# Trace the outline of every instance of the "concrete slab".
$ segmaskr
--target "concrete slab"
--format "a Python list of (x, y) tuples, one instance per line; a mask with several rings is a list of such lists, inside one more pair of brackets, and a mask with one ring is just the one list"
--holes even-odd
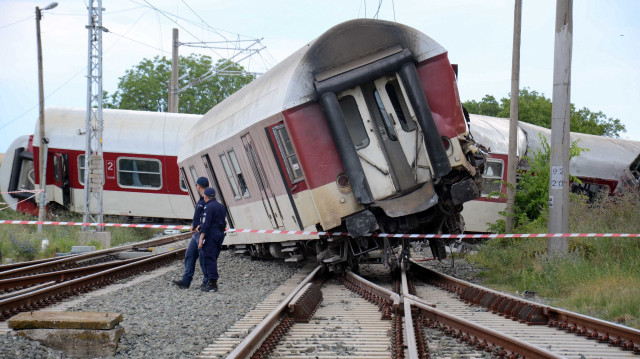
[(95, 246), (72, 246), (70, 254), (76, 254), (89, 252), (97, 250)]
[(9, 319), (9, 327), (15, 330), (32, 329), (86, 329), (105, 330), (112, 329), (123, 320), (122, 314), (111, 312), (69, 312), (36, 311), (34, 312), (23, 312)]
[(79, 244), (88, 244), (92, 241), (96, 241), (101, 243), (103, 250), (111, 247), (111, 232), (98, 232), (92, 231), (90, 232), (77, 232), (77, 239)]
[(35, 340), (48, 347), (57, 350), (64, 351), (68, 356), (76, 358), (85, 358), (108, 357), (115, 355), (120, 338), (124, 332), (124, 328), (117, 328), (109, 330), (62, 329), (28, 329), (17, 331), (17, 335), (33, 340)]

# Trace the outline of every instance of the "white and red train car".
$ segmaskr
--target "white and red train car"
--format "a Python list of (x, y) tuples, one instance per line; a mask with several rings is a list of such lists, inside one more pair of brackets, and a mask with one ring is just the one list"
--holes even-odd
[[(201, 116), (196, 115), (105, 109), (103, 113), (103, 149), (104, 167), (103, 214), (130, 217), (141, 217), (146, 220), (171, 219), (190, 219), (193, 214), (193, 205), (180, 178), (177, 162), (177, 154), (181, 141)], [(48, 140), (46, 155), (46, 198), (48, 207), (56, 205), (74, 212), (83, 213), (85, 200), (84, 193), (84, 163), (86, 140), (85, 131), (86, 109), (54, 107), (45, 110), (45, 136)], [(40, 183), (38, 122), (35, 135), (19, 137), (12, 143), (0, 168), (0, 189), (4, 192), (11, 192), (38, 189)], [(40, 197), (25, 201), (32, 194), (24, 192), (4, 194), (5, 201), (13, 208), (23, 212), (34, 213)]]
[[(236, 228), (349, 232), (349, 237), (279, 236), (256, 233), (234, 233), (227, 236), (224, 244), (248, 250), (255, 255), (271, 255), (297, 261), (307, 251), (328, 264), (339, 265), (377, 253), (387, 259), (392, 258), (392, 251), (403, 240), (362, 237), (368, 233), (455, 233), (461, 230), (460, 212), (463, 203), (477, 197), (484, 157), (469, 136), (458, 93), (455, 75), (444, 48), (426, 35), (412, 28), (397, 23), (360, 18), (337, 25), (213, 108), (196, 124), (183, 143), (177, 161), (193, 197), (196, 177), (206, 175), (215, 186), (229, 213), (228, 223)], [(431, 243), (437, 255), (444, 255), (443, 250)]]
[[(638, 175), (632, 175), (634, 169), (636, 174), (639, 166), (640, 142), (636, 141), (571, 132), (570, 142), (578, 141), (578, 146), (589, 150), (570, 160), (570, 174), (579, 179), (582, 183), (571, 183), (571, 191), (593, 196), (603, 191), (613, 194), (624, 190), (625, 185), (632, 187), (636, 186)], [(493, 223), (502, 218), (499, 212), (506, 210), (506, 181), (507, 173), (509, 134), (509, 119), (470, 114), (471, 133), (476, 141), (488, 149), (489, 153), (483, 175), (483, 188), (481, 197), (466, 203), (462, 213), (464, 217), (466, 232), (487, 232), (487, 223)], [(518, 168), (525, 170), (528, 169), (526, 161), (520, 161), (523, 155), (532, 156), (536, 150), (541, 149), (541, 134), (550, 145), (551, 130), (546, 128), (519, 121), (518, 138)], [(497, 197), (488, 195), (498, 190), (505, 196)]]

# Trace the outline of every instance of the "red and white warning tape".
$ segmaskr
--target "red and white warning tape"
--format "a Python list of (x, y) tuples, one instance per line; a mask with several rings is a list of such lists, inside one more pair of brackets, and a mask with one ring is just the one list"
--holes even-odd
[[(34, 194), (16, 203), (18, 204), (29, 200), (37, 195), (37, 193), (34, 193)], [(0, 203), (0, 204), (7, 205), (8, 206), (7, 207), (0, 208), (0, 211), (5, 210), (11, 208), (11, 207), (10, 205), (9, 207), (7, 203)]]
[(24, 190), (16, 191), (0, 192), (0, 194), (6, 194), (23, 193), (39, 193), (43, 191), (41, 189), (37, 189), (35, 190)]
[[(639, 233), (626, 234), (614, 233), (552, 233), (530, 234), (426, 234), (401, 234), (376, 233), (369, 235), (373, 237), (394, 238), (410, 238), (417, 239), (424, 238), (428, 239), (435, 238), (458, 239), (507, 238), (537, 238), (564, 237), (568, 238), (583, 237), (620, 237), (627, 238), (640, 237)], [(144, 228), (155, 229), (167, 229), (188, 230), (191, 226), (177, 225), (143, 224), (109, 223), (93, 223), (71, 222), (39, 221), (0, 220), (0, 224), (47, 225), (78, 226), (109, 227)], [(348, 236), (347, 232), (302, 231), (272, 230), (238, 229), (234, 228), (230, 228), (225, 232), (264, 234), (298, 235), (321, 236)]]

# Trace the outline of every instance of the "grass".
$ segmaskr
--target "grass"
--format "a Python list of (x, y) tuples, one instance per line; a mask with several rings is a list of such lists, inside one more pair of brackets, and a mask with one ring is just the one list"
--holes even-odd
[[(634, 327), (640, 329), (640, 250), (640, 238), (569, 238), (569, 254), (565, 257), (548, 257), (547, 252), (547, 239), (515, 239), (501, 238), (488, 241), (469, 260), (487, 269), (480, 273), (486, 284), (498, 289), (514, 292), (533, 291), (550, 300), (552, 305)], [(640, 191), (612, 197), (602, 196), (593, 203), (588, 203), (583, 197), (573, 197), (570, 205), (570, 231), (584, 233), (640, 233)], [(543, 216), (537, 220), (522, 226), (516, 233), (547, 233), (547, 218)]]
[[(73, 245), (79, 245), (76, 234), (82, 230), (78, 226), (42, 226), (42, 233), (37, 233), (37, 225), (0, 224), (0, 252), (2, 256), (2, 262), (5, 263), (7, 258), (11, 258), (15, 261), (23, 261), (53, 257), (58, 253), (69, 253)], [(137, 242), (151, 238), (163, 230), (157, 229), (129, 228), (119, 228), (111, 227), (106, 229), (111, 233), (111, 246), (116, 246), (127, 243)], [(0, 211), (0, 220), (36, 220), (32, 216), (6, 209)], [(63, 212), (51, 214), (52, 220), (74, 222), (82, 222), (82, 216), (78, 214)], [(48, 238), (49, 244), (46, 249), (42, 250), (42, 238)], [(100, 243), (93, 241), (87, 245), (95, 246), (97, 250), (102, 248)], [(120, 218), (107, 218), (105, 222), (121, 222)], [(0, 195), (0, 203), (4, 201)], [(0, 204), (0, 209), (6, 206)]]

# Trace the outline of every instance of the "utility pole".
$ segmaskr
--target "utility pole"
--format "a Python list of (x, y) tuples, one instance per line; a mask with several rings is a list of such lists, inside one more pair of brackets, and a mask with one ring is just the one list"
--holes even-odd
[[(85, 199), (83, 223), (96, 222), (103, 223), (103, 209), (102, 205), (104, 176), (102, 143), (103, 125), (102, 117), (103, 103), (102, 78), (102, 32), (107, 30), (102, 27), (102, 0), (89, 0), (88, 9), (89, 13), (88, 36), (88, 54), (86, 132), (85, 167), (85, 174), (84, 178), (85, 184)], [(92, 202), (95, 203), (96, 209), (92, 212)], [(104, 231), (104, 227), (98, 227), (97, 231)], [(97, 6), (93, 3), (97, 2)]]
[[(548, 232), (553, 233), (567, 233), (568, 226), (569, 185), (570, 115), (571, 62), (572, 54), (572, 0), (557, 0), (556, 9), (556, 19), (552, 108), (551, 148), (550, 171), (549, 219)], [(566, 255), (568, 251), (568, 238), (548, 238), (548, 254)]]
[[(36, 17), (37, 54), (38, 66), (39, 98), (39, 137), (40, 137), (39, 152), (40, 191), (41, 190), (39, 205), (38, 221), (41, 222), (44, 220), (45, 205), (46, 199), (46, 153), (45, 148), (48, 142), (45, 136), (44, 94), (43, 83), (43, 62), (41, 40), (40, 21), (42, 17), (42, 11), (52, 9), (57, 7), (58, 3), (54, 2), (51, 3), (41, 10), (37, 5), (35, 9)], [(42, 232), (42, 224), (39, 224), (37, 230), (38, 234)]]
[(508, 185), (507, 189), (506, 228), (506, 233), (512, 233), (515, 220), (515, 204), (516, 186), (517, 182), (516, 173), (518, 159), (517, 154), (518, 142), (517, 138), (518, 132), (519, 106), (519, 81), (520, 59), (521, 26), (522, 4), (522, 0), (515, 0), (514, 21), (513, 46), (512, 55), (512, 69), (511, 90), (509, 140), (508, 157), (507, 180)]
[(172, 69), (168, 92), (168, 112), (173, 113), (178, 113), (178, 104), (179, 100), (178, 95), (178, 89), (179, 85), (178, 83), (179, 61), (178, 50), (179, 46), (178, 37), (178, 29), (173, 27), (173, 38), (172, 61)]

